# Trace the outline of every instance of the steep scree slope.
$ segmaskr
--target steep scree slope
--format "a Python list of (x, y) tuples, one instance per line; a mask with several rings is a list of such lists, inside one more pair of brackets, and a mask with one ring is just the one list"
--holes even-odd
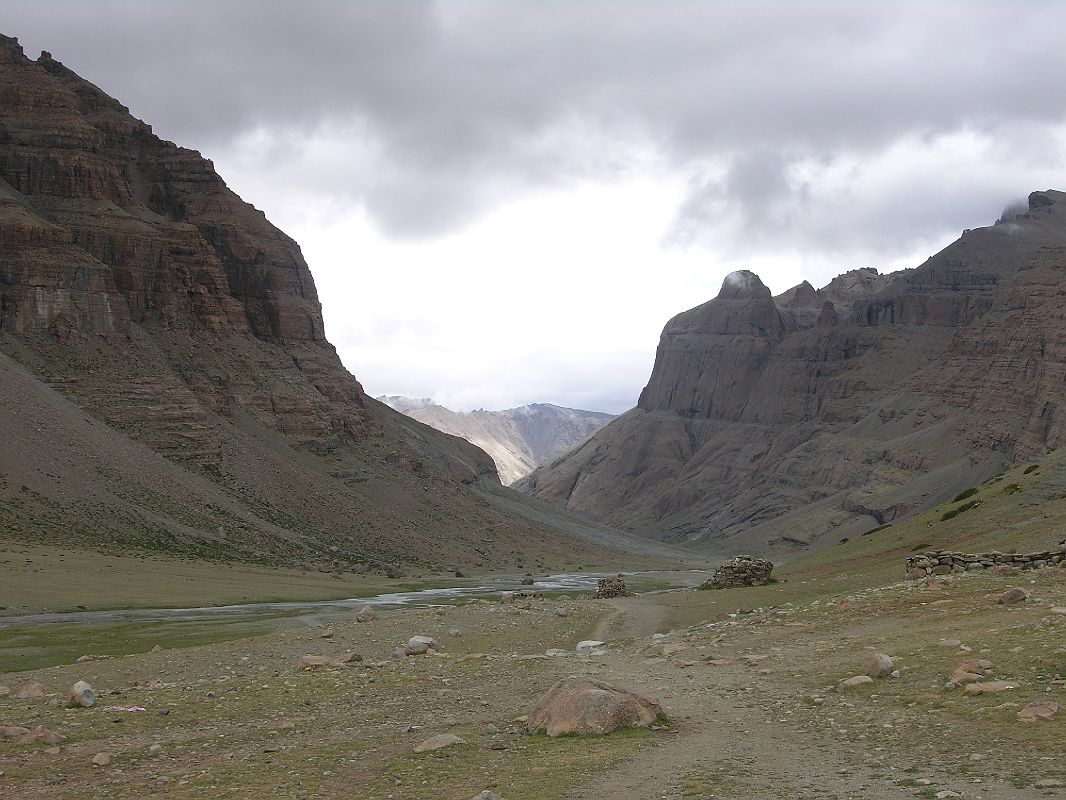
[(608, 558), (626, 545), (601, 526), (580, 523), (516, 499), (500, 487), (491, 459), (471, 444), (417, 423), (368, 398), (326, 340), (314, 282), (297, 244), (231, 191), (201, 155), (162, 140), (113, 99), (45, 53), (33, 62), (13, 38), (0, 37), (0, 381), (4, 402), (0, 423), (0, 537), (334, 569), (385, 569), (397, 564), (509, 566), (538, 554), (594, 548)]

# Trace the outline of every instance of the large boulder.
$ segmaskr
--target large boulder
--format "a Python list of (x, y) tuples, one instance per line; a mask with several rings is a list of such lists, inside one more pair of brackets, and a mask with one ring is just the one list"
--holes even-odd
[(371, 605), (363, 605), (355, 615), (356, 620), (361, 623), (366, 622), (370, 622), (376, 619), (377, 615), (375, 608)]
[(68, 706), (73, 707), (81, 707), (88, 708), (94, 706), (96, 702), (96, 695), (91, 685), (84, 681), (78, 681), (70, 688), (68, 696)]
[(662, 712), (659, 701), (633, 691), (617, 687), (595, 679), (574, 677), (560, 680), (540, 699), (530, 716), (527, 724), (528, 732), (534, 733), (544, 730), (551, 737), (570, 734), (608, 734), (620, 728), (651, 726)]

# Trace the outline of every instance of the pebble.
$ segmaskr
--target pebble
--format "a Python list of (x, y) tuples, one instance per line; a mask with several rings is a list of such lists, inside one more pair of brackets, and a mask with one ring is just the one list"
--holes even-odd
[(91, 762), (94, 765), (100, 767), (106, 767), (111, 765), (113, 757), (110, 753), (101, 752), (94, 755)]

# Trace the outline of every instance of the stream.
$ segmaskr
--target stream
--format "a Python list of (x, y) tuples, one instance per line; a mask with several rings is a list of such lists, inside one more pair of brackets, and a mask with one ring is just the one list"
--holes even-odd
[[(41, 613), (0, 617), (0, 672), (28, 670), (72, 661), (83, 654), (110, 656), (143, 652), (157, 645), (168, 649), (267, 634), (290, 628), (324, 625), (333, 620), (349, 617), (358, 606), (371, 605), (383, 612), (450, 605), (471, 598), (496, 596), (507, 591), (522, 593), (574, 593), (594, 590), (599, 579), (620, 573), (564, 573), (534, 579), (533, 585), (523, 585), (521, 576), (490, 577), (475, 585), (394, 592), (341, 600), (259, 603), (183, 608), (151, 608)], [(706, 578), (706, 572), (668, 571), (622, 573), (636, 593), (692, 586)]]

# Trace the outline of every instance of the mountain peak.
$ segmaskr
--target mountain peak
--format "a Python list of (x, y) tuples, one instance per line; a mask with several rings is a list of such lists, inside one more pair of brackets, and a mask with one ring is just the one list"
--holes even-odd
[(761, 280), (757, 274), (748, 270), (737, 270), (730, 273), (725, 277), (717, 299), (739, 299), (753, 297), (770, 297), (770, 291)]
[(1030, 210), (1053, 205), (1065, 196), (1063, 192), (1052, 190), (1034, 191), (1028, 197), (1028, 204)]

